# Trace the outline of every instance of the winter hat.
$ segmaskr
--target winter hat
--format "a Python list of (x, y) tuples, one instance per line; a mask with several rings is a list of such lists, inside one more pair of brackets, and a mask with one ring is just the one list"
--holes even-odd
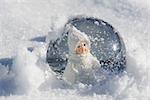
[(80, 43), (82, 41), (86, 42), (89, 49), (90, 47), (90, 40), (87, 35), (83, 32), (80, 31), (73, 26), (74, 27), (70, 27), (68, 33), (68, 39), (69, 53), (75, 53), (75, 48), (77, 47), (78, 43)]

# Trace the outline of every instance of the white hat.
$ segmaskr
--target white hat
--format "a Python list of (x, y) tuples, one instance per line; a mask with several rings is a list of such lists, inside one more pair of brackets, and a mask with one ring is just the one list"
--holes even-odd
[(83, 32), (80, 31), (73, 26), (74, 27), (70, 27), (68, 33), (68, 43), (69, 49), (69, 53), (73, 53), (76, 51), (74, 51), (78, 43), (82, 41), (86, 42), (89, 48), (90, 48), (90, 40), (87, 35)]

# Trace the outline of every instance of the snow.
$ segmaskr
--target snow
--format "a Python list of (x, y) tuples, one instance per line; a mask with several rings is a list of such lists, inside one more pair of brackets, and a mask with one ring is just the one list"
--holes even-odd
[[(137, 0), (83, 0), (85, 1), (79, 0), (70, 1), (68, 0), (29, 0), (0, 0), (0, 100), (30, 100), (34, 99), (39, 100), (46, 100), (48, 99), (55, 100), (99, 100), (150, 100), (149, 92), (150, 93), (150, 50), (149, 52), (150, 46), (150, 33), (149, 35), (150, 27), (150, 12), (149, 14), (150, 6), (150, 0), (145, 0), (143, 1)], [(105, 83), (97, 84), (94, 86), (87, 86), (83, 84), (79, 84), (75, 86), (71, 87), (61, 80), (58, 80), (55, 75), (51, 70), (45, 60), (45, 56), (47, 48), (48, 40), (57, 38), (60, 34), (64, 25), (70, 17), (74, 16), (77, 15), (81, 15), (92, 16), (97, 17), (106, 21), (113, 25), (120, 33), (125, 43), (127, 50), (127, 71), (121, 76), (110, 76), (107, 80), (103, 81)]]

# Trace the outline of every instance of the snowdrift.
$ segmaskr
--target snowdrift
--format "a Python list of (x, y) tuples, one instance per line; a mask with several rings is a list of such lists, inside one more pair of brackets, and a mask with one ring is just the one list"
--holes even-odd
[[(148, 62), (150, 59), (149, 44), (150, 40), (149, 38), (150, 24), (149, 1), (127, 0), (128, 1), (120, 0), (111, 0), (113, 1), (105, 0), (87, 0), (83, 1), (77, 0), (73, 1), (63, 0), (62, 1), (58, 0), (38, 0), (40, 1), (32, 0), (28, 1), (20, 0), (10, 0), (12, 1), (4, 0), (0, 0), (0, 99), (13, 100), (29, 100), (33, 99), (42, 100), (52, 99), (63, 100), (70, 99), (74, 100), (78, 99), (79, 100), (95, 100), (99, 99), (104, 100), (150, 100), (149, 92), (150, 94), (150, 63)], [(103, 82), (94, 86), (88, 86), (83, 84), (79, 84), (73, 87), (69, 86), (61, 80), (57, 79), (55, 74), (49, 67), (45, 60), (48, 41), (52, 39), (55, 39), (60, 36), (61, 30), (64, 25), (71, 16), (75, 16), (78, 15), (84, 15), (91, 16), (106, 20), (120, 32), (123, 39), (126, 45), (127, 51), (127, 71), (120, 76), (110, 76), (106, 79), (102, 77)], [(47, 32), (49, 34), (47, 37)]]

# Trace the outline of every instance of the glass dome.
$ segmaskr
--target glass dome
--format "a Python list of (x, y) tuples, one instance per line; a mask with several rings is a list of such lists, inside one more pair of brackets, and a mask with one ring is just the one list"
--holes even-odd
[(47, 52), (47, 57), (46, 59), (49, 64), (54, 71), (59, 73), (63, 73), (63, 69), (64, 70), (67, 63), (68, 55), (68, 50), (69, 52), (67, 41), (68, 32), (67, 31), (68, 26), (72, 26), (72, 25), (82, 32), (86, 33), (89, 37), (91, 42), (91, 53), (95, 56), (96, 56), (102, 66), (102, 68), (110, 72), (120, 73), (121, 72), (125, 70), (126, 66), (126, 53), (125, 46), (122, 39), (119, 35), (119, 34), (111, 25), (104, 21), (96, 18), (78, 17), (76, 18), (70, 19), (64, 28), (64, 33), (62, 33), (62, 36), (55, 41), (50, 41), (49, 46)]

